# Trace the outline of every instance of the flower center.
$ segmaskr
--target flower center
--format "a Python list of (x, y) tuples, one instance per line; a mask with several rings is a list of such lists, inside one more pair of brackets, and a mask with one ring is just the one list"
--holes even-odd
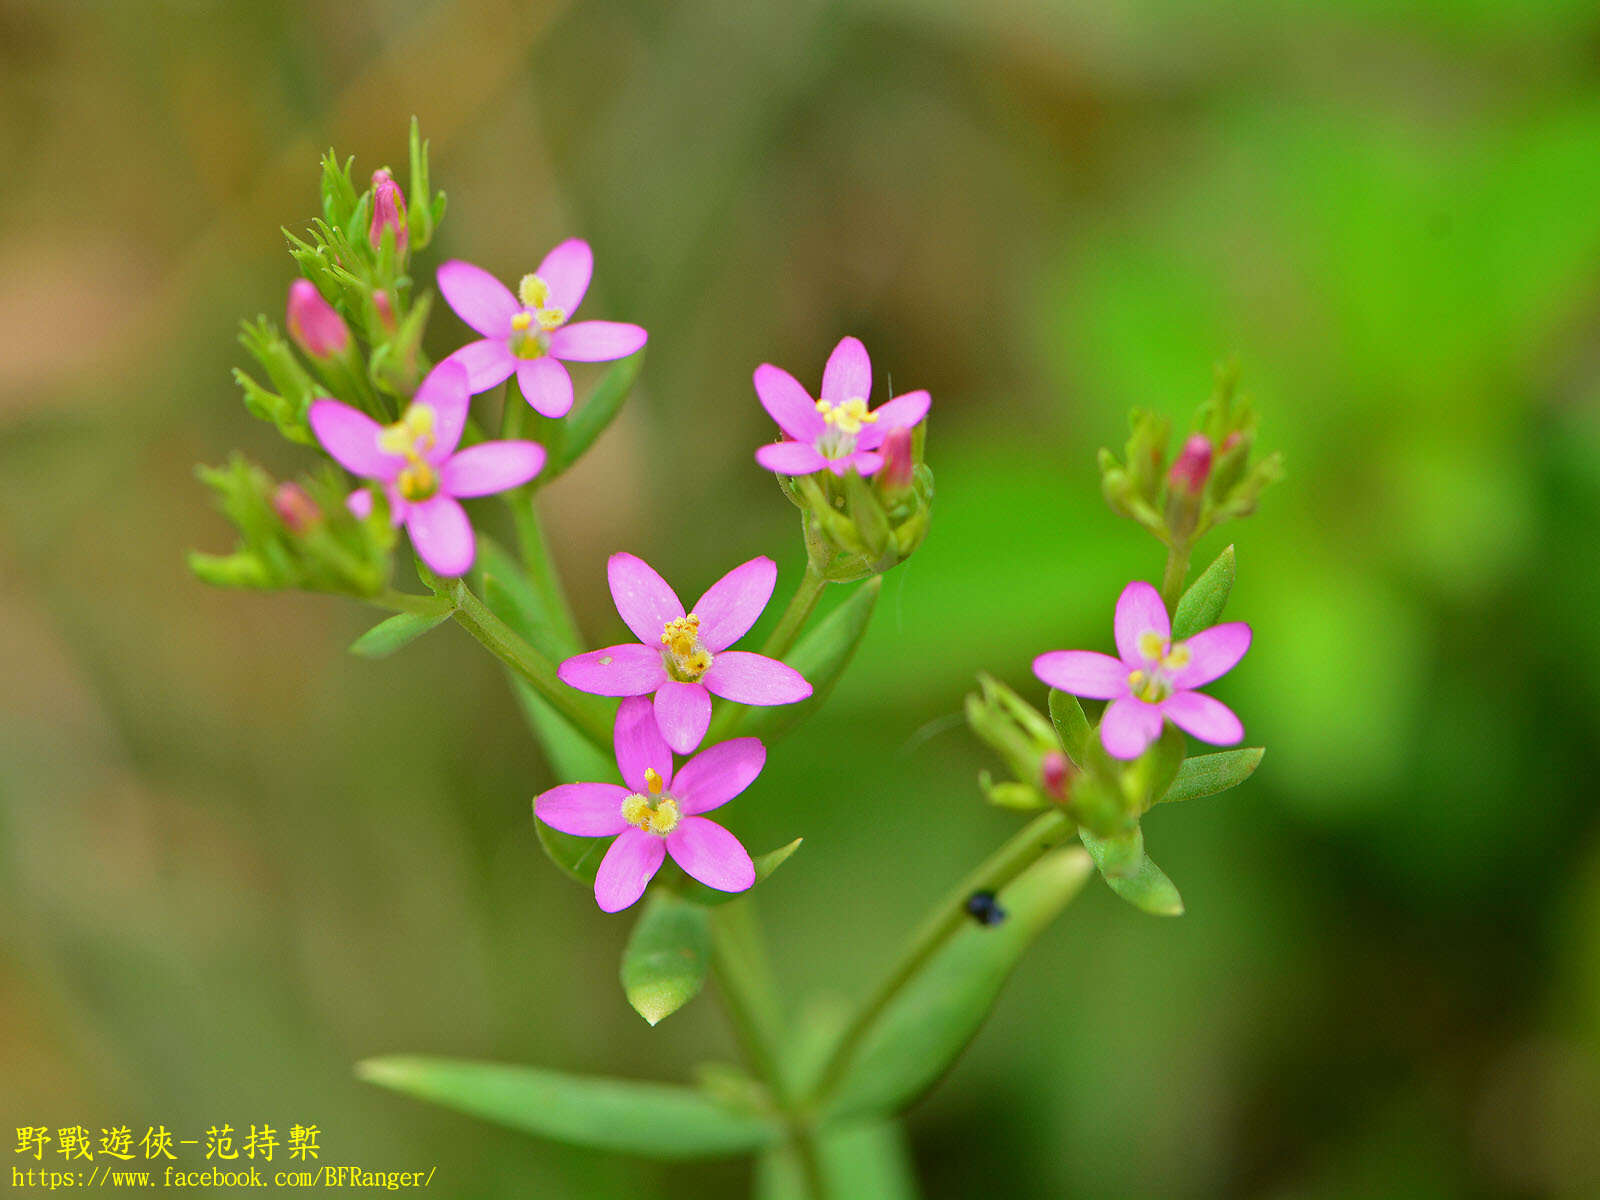
[(537, 359), (549, 352), (549, 333), (565, 323), (568, 315), (561, 309), (548, 306), (549, 288), (547, 283), (538, 276), (530, 273), (523, 277), (518, 287), (518, 296), (525, 309), (512, 316), (509, 347), (518, 358)]
[(866, 399), (855, 397), (836, 405), (826, 400), (818, 400), (815, 405), (816, 411), (823, 416), (826, 426), (825, 432), (818, 440), (816, 447), (825, 457), (834, 458), (844, 457), (854, 451), (857, 437), (865, 425), (878, 422), (878, 414), (869, 412)]
[(663, 779), (652, 767), (645, 771), (647, 788), (645, 793), (631, 793), (621, 802), (621, 815), (629, 824), (646, 832), (665, 837), (672, 832), (681, 819), (681, 809), (673, 797), (663, 794)]
[(664, 648), (663, 659), (669, 675), (681, 682), (697, 682), (712, 665), (713, 657), (699, 642), (700, 617), (690, 612), (687, 616), (666, 622), (660, 641)]
[(1175, 689), (1172, 680), (1173, 674), (1187, 666), (1191, 659), (1191, 652), (1185, 643), (1174, 644), (1152, 631), (1148, 631), (1140, 635), (1138, 642), (1139, 653), (1147, 664), (1145, 668), (1132, 671), (1128, 677), (1129, 689), (1135, 697), (1149, 703), (1158, 703), (1169, 697)]
[(402, 497), (409, 501), (427, 500), (439, 490), (438, 473), (424, 456), (435, 447), (435, 412), (426, 404), (412, 403), (399, 421), (383, 428), (378, 437), (379, 449), (386, 453), (404, 457), (407, 461), (394, 480)]

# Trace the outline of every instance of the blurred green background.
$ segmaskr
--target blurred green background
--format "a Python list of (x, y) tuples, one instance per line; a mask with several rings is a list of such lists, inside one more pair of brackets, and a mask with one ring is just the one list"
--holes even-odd
[[(1017, 824), (982, 806), (972, 780), (987, 760), (954, 718), (976, 670), (989, 669), (1043, 701), (1027, 663), (1044, 648), (1109, 646), (1112, 602), (1126, 579), (1159, 577), (1160, 549), (1102, 506), (1092, 461), (1138, 403), (1188, 419), (1218, 358), (1235, 354), (1291, 475), (1237, 537), (1241, 572), (1230, 614), (1256, 626), (1251, 656), (1216, 688), (1270, 753), (1246, 788), (1151, 815), (1147, 842), (1189, 902), (1182, 920), (1146, 918), (1095, 885), (1040, 942), (971, 1050), (908, 1125), (929, 1197), (1574, 1197), (1600, 1195), (1600, 643), (1593, 611), (1600, 594), (1600, 14), (1579, 0), (1164, 3), (1159, 0), (892, 0), (266, 3), (0, 2), (0, 480), (0, 1105), (6, 1125), (320, 1125), (325, 1160), (437, 1170), (445, 1194), (477, 1197), (738, 1196), (748, 1168), (613, 1161), (492, 1128), (357, 1083), (351, 1063), (378, 1052), (427, 1051), (673, 1080), (734, 1050), (711, 995), (652, 1031), (626, 1006), (614, 973), (629, 921), (604, 917), (540, 855), (528, 799), (551, 782), (492, 662), (454, 628), (378, 664), (343, 653), (374, 615), (332, 598), (211, 592), (185, 573), (183, 551), (233, 541), (190, 471), (238, 446), (280, 473), (312, 461), (245, 414), (228, 375), (239, 316), (280, 312), (291, 269), (277, 229), (315, 216), (321, 148), (403, 166), (406, 119), (419, 115), (451, 212), (421, 268), (460, 254), (514, 280), (564, 235), (591, 239), (599, 264), (586, 315), (641, 321), (653, 334), (641, 389), (592, 457), (546, 494), (554, 542), (591, 638), (617, 639), (602, 564), (616, 548), (642, 552), (689, 596), (744, 557), (773, 553), (790, 588), (802, 561), (795, 514), (749, 455), (771, 432), (748, 379), (767, 360), (814, 384), (837, 337), (859, 334), (897, 390), (929, 387), (938, 500), (929, 541), (887, 584), (870, 641), (825, 712), (784, 743), (729, 823), (758, 852), (804, 833), (806, 847), (760, 894), (785, 986), (858, 993), (919, 911)], [(439, 355), (468, 335), (442, 308), (430, 334)]]

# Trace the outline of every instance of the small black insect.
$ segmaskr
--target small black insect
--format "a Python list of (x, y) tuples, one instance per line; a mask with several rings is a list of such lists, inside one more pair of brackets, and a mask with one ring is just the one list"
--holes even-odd
[(966, 901), (965, 909), (979, 924), (987, 926), (999, 925), (1006, 920), (1008, 914), (996, 901), (996, 897), (994, 891), (982, 890), (973, 893)]

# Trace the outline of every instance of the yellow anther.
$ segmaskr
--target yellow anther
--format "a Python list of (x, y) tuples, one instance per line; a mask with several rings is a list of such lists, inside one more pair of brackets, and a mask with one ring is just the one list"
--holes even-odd
[(655, 800), (634, 792), (623, 799), (620, 815), (631, 825), (647, 832), (663, 836), (670, 834), (682, 818), (678, 803), (670, 796)]
[(511, 317), (511, 329), (516, 332), (525, 332), (530, 328), (533, 318), (532, 313), (525, 311), (519, 311)]
[(537, 312), (537, 318), (541, 328), (546, 331), (553, 331), (566, 322), (566, 314), (562, 309), (540, 307)]
[(1166, 640), (1153, 631), (1147, 631), (1138, 636), (1138, 649), (1142, 657), (1148, 661), (1160, 661), (1168, 648)]
[(523, 276), (518, 286), (518, 295), (522, 304), (528, 309), (542, 309), (549, 299), (549, 285), (536, 274), (529, 273)]
[(833, 426), (843, 433), (853, 435), (860, 433), (864, 425), (878, 422), (878, 414), (868, 411), (867, 400), (860, 398), (850, 398), (837, 406), (823, 399), (816, 402), (816, 410), (823, 416), (826, 423)]
[(1147, 678), (1147, 673), (1141, 670), (1135, 670), (1128, 675), (1128, 684), (1131, 692), (1137, 695), (1144, 688)]
[(659, 773), (653, 768), (647, 767), (645, 774), (648, 793), (653, 796), (659, 796), (663, 789), (663, 780)]
[(694, 654), (697, 645), (700, 620), (697, 615), (691, 613), (685, 617), (672, 620), (665, 624), (661, 642), (677, 658), (687, 658)]
[(395, 480), (400, 493), (406, 500), (415, 502), (425, 500), (433, 496), (438, 490), (439, 482), (437, 474), (431, 465), (422, 459), (413, 457), (406, 467), (402, 469)]
[(1172, 647), (1168, 653), (1161, 660), (1162, 667), (1169, 671), (1181, 670), (1190, 663), (1192, 656), (1190, 649), (1186, 644), (1181, 643)]
[(379, 450), (415, 460), (434, 446), (435, 415), (432, 408), (425, 404), (412, 403), (399, 421), (380, 430), (378, 440)]

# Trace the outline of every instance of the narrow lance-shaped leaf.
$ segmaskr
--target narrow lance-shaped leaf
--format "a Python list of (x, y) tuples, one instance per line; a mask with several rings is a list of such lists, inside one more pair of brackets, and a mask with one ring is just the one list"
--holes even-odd
[(707, 910), (670, 893), (657, 888), (649, 899), (632, 932), (622, 958), (620, 978), (630, 1004), (652, 1027), (691, 1000), (703, 987), (710, 963), (711, 932)]
[(578, 1075), (535, 1068), (440, 1058), (395, 1056), (368, 1060), (357, 1067), (358, 1074), (369, 1082), (507, 1126), (569, 1144), (615, 1153), (674, 1160), (740, 1155), (765, 1148), (782, 1139), (783, 1129), (774, 1119), (729, 1111), (698, 1091), (686, 1087)]
[(1086, 752), (1092, 731), (1078, 699), (1067, 693), (1052, 688), (1049, 694), (1049, 713), (1057, 734), (1070, 759), (1080, 768), (1085, 764)]
[(1185, 910), (1180, 895), (1168, 876), (1145, 854), (1142, 831), (1137, 829), (1124, 837), (1100, 839), (1080, 828), (1079, 836), (1110, 888), (1125, 901), (1155, 916), (1179, 916)]
[(882, 577), (874, 577), (857, 586), (854, 592), (801, 639), (784, 660), (813, 685), (812, 697), (797, 704), (751, 708), (744, 712), (740, 732), (770, 739), (787, 731), (817, 710), (826, 700), (849, 665), (869, 626), (882, 585)]
[(1155, 802), (1174, 802), (1212, 795), (1238, 786), (1254, 772), (1264, 755), (1264, 747), (1249, 747), (1190, 757), (1183, 762), (1169, 787)]
[(1093, 867), (1087, 854), (1075, 846), (1051, 851), (1000, 892), (996, 903), (1008, 915), (998, 926), (966, 925), (925, 964), (881, 1016), (847, 1069), (830, 1115), (839, 1118), (896, 1112), (908, 1105), (938, 1080), (981, 1027), (1009, 975), (1035, 938), (1081, 889)]
[(446, 597), (432, 597), (425, 610), (416, 612), (404, 612), (388, 618), (368, 630), (350, 646), (350, 652), (366, 658), (379, 659), (391, 655), (450, 618), (454, 611), (453, 605)]
[(644, 354), (639, 352), (614, 364), (609, 368), (587, 400), (565, 421), (559, 456), (547, 466), (536, 483), (542, 486), (566, 470), (584, 454), (617, 415), (628, 396), (641, 370)]
[(1183, 594), (1178, 603), (1172, 621), (1172, 638), (1181, 641), (1218, 622), (1229, 597), (1234, 582), (1236, 569), (1234, 547), (1229, 544)]

